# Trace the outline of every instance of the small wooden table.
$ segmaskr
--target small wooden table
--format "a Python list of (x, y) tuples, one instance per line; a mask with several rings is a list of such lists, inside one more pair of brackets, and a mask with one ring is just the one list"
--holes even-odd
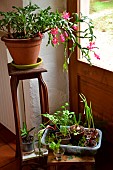
[(55, 160), (55, 156), (51, 153), (49, 153), (48, 158), (48, 170), (76, 170), (74, 169), (79, 170), (93, 170), (94, 168), (95, 163), (95, 159), (94, 156), (79, 156), (68, 154), (69, 155), (65, 154), (62, 156), (62, 160), (61, 161), (57, 161)]

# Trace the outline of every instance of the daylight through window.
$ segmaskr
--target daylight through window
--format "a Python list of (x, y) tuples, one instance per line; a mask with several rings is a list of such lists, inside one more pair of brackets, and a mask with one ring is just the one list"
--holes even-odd
[(100, 47), (99, 48), (98, 52), (100, 56), (100, 60), (98, 60), (95, 58), (93, 58), (92, 63), (95, 65), (105, 68), (105, 69), (113, 71), (113, 47), (112, 49), (113, 43), (113, 0), (84, 0), (86, 1), (81, 0), (80, 3), (80, 12), (84, 15), (89, 15), (89, 16), (93, 21), (95, 28), (95, 34), (97, 38), (96, 39), (96, 46)]

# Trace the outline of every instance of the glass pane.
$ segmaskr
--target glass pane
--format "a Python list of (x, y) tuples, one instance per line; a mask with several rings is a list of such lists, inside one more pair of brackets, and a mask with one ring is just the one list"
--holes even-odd
[(99, 66), (109, 70), (113, 70), (113, 64), (112, 66), (113, 58), (113, 47), (112, 49), (113, 43), (113, 0), (84, 0), (86, 1), (81, 0), (80, 3), (80, 12), (84, 15), (88, 15), (93, 21), (95, 28), (94, 34), (95, 34), (97, 38), (96, 37), (96, 42), (95, 42), (97, 47), (99, 47), (99, 49), (97, 53), (100, 55), (100, 60), (98, 60), (94, 57), (92, 57), (92, 63)]

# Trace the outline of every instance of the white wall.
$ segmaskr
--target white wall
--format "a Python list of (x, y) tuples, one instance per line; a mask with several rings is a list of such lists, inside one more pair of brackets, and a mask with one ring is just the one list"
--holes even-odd
[[(10, 86), (10, 81), (8, 73), (7, 64), (8, 62), (8, 58), (6, 48), (3, 42), (0, 39), (0, 123), (1, 123), (13, 132), (15, 132), (15, 127), (13, 113), (12, 100)], [(19, 1), (11, 0), (12, 1), (4, 0), (0, 0), (0, 11), (7, 11), (11, 10), (12, 5), (22, 5), (22, 1), (18, 0)]]

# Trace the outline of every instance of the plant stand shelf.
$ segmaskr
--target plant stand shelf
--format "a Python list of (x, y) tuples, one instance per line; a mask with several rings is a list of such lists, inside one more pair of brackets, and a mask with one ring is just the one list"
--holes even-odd
[[(15, 123), (16, 135), (16, 157), (20, 158), (22, 160), (21, 142), (20, 127), (20, 123), (19, 110), (18, 106), (17, 91), (18, 85), (20, 80), (31, 79), (37, 78), (38, 80), (39, 88), (40, 102), (41, 110), (41, 114), (48, 113), (49, 113), (48, 96), (48, 92), (47, 87), (42, 77), (42, 73), (47, 71), (43, 66), (43, 64), (42, 64), (35, 68), (31, 69), (21, 70), (16, 68), (10, 63), (8, 63), (8, 70), (10, 78), (10, 82), (12, 97), (13, 106), (14, 114)], [(42, 122), (44, 122), (46, 121), (45, 117), (43, 120), (42, 118)]]

